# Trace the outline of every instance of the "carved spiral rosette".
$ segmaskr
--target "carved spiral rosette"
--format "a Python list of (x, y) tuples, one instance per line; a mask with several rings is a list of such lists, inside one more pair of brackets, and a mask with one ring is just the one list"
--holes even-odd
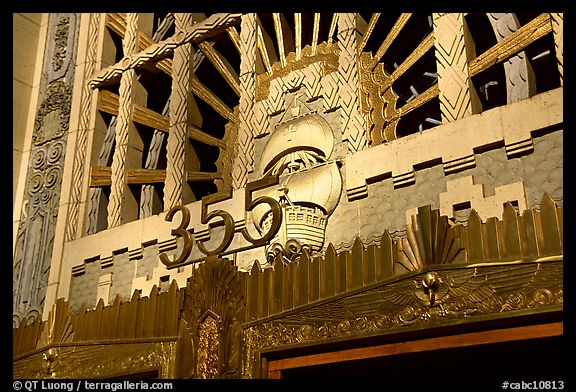
[(505, 311), (516, 310), (524, 308), (526, 301), (525, 294), (520, 292), (510, 294), (505, 301), (501, 308), (501, 312)]
[(287, 241), (285, 246), (278, 242), (271, 244), (266, 251), (267, 261), (271, 264), (280, 257), (282, 257), (282, 259), (285, 263), (294, 262), (301, 256), (306, 253), (309, 257), (312, 253), (312, 250), (310, 244), (303, 244), (296, 239), (292, 238)]

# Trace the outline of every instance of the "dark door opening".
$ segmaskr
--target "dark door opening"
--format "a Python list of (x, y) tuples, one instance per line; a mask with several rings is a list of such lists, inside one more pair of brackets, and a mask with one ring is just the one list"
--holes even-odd
[(349, 379), (402, 381), (419, 380), (461, 380), (470, 382), (472, 380), (508, 380), (512, 381), (553, 380), (561, 380), (565, 373), (563, 336), (552, 336), (543, 338), (487, 344), (473, 346), (443, 349), (354, 360), (323, 364), (285, 369), (281, 370), (281, 379)]

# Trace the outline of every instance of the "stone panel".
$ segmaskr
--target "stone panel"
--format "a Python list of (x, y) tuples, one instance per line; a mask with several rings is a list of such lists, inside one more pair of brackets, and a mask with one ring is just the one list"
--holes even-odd
[[(358, 233), (364, 245), (378, 243), (384, 231), (388, 230), (393, 238), (404, 237), (407, 215), (421, 206), (431, 205), (433, 209), (440, 208), (439, 194), (447, 191), (446, 182), (472, 176), (474, 183), (483, 186), (484, 197), (497, 201), (496, 188), (509, 187), (516, 183), (523, 183), (526, 196), (526, 208), (538, 208), (543, 195), (546, 191), (558, 204), (562, 206), (563, 192), (563, 169), (562, 150), (563, 144), (562, 131), (557, 131), (534, 138), (534, 153), (509, 159), (504, 148), (499, 148), (475, 154), (476, 167), (459, 172), (446, 175), (441, 164), (415, 170), (414, 184), (396, 189), (390, 176), (368, 184), (368, 197), (349, 202), (345, 195), (328, 221), (325, 245), (332, 243), (338, 251), (351, 249)], [(465, 224), (470, 213), (469, 209), (456, 214), (455, 218), (458, 223)]]
[(30, 156), (19, 224), (17, 231), (13, 263), (13, 312), (22, 314), (26, 319), (25, 312), (32, 311), (35, 315), (42, 312), (51, 265), (60, 196), (69, 128), (72, 88), (74, 77), (74, 62), (78, 32), (78, 14), (51, 14), (48, 22), (47, 43), (44, 53), (43, 76), (40, 82), (39, 99), (35, 114), (35, 119), (31, 146), (25, 148), (30, 148)]

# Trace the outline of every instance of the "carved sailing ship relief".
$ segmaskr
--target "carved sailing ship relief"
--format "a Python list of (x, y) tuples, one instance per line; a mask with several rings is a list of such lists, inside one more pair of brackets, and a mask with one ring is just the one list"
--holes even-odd
[[(283, 212), (283, 221), (277, 234), (266, 249), (267, 262), (273, 263), (277, 256), (281, 254), (283, 262), (291, 262), (304, 253), (315, 255), (323, 248), (327, 219), (335, 209), (340, 199), (342, 186), (342, 180), (338, 165), (332, 158), (335, 142), (333, 131), (327, 121), (300, 101), (300, 96), (295, 96), (290, 108), (272, 133), (265, 146), (260, 159), (260, 169), (264, 178), (278, 175), (280, 186), (270, 187), (258, 193), (278, 200)], [(272, 223), (272, 215), (266, 206), (253, 209), (253, 217), (256, 224), (262, 231), (267, 231)]]

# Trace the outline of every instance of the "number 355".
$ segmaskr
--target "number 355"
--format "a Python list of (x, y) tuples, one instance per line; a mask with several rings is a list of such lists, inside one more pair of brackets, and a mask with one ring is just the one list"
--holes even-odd
[[(165, 220), (169, 222), (173, 221), (176, 212), (181, 211), (181, 220), (177, 227), (171, 230), (171, 235), (182, 238), (183, 244), (181, 253), (171, 259), (165, 252), (159, 253), (160, 261), (169, 268), (174, 268), (186, 262), (190, 255), (195, 242), (201, 252), (207, 256), (216, 255), (223, 252), (228, 248), (232, 241), (236, 230), (233, 217), (227, 212), (223, 210), (216, 210), (208, 213), (208, 206), (230, 196), (226, 194), (218, 193), (202, 198), (201, 217), (200, 222), (207, 225), (215, 218), (221, 218), (224, 224), (224, 235), (218, 246), (212, 249), (207, 249), (203, 240), (194, 240), (193, 231), (187, 230), (191, 217), (190, 211), (185, 205), (177, 205), (166, 212)], [(260, 204), (267, 204), (271, 207), (272, 219), (272, 224), (268, 231), (259, 238), (253, 238), (249, 233), (246, 227), (242, 229), (241, 233), (245, 239), (255, 246), (267, 244), (277, 233), (282, 221), (282, 211), (279, 204), (274, 198), (267, 196), (261, 196), (252, 201), (252, 193), (256, 190), (278, 183), (278, 177), (267, 177), (267, 178), (247, 184), (245, 198), (245, 210), (247, 214)]]

